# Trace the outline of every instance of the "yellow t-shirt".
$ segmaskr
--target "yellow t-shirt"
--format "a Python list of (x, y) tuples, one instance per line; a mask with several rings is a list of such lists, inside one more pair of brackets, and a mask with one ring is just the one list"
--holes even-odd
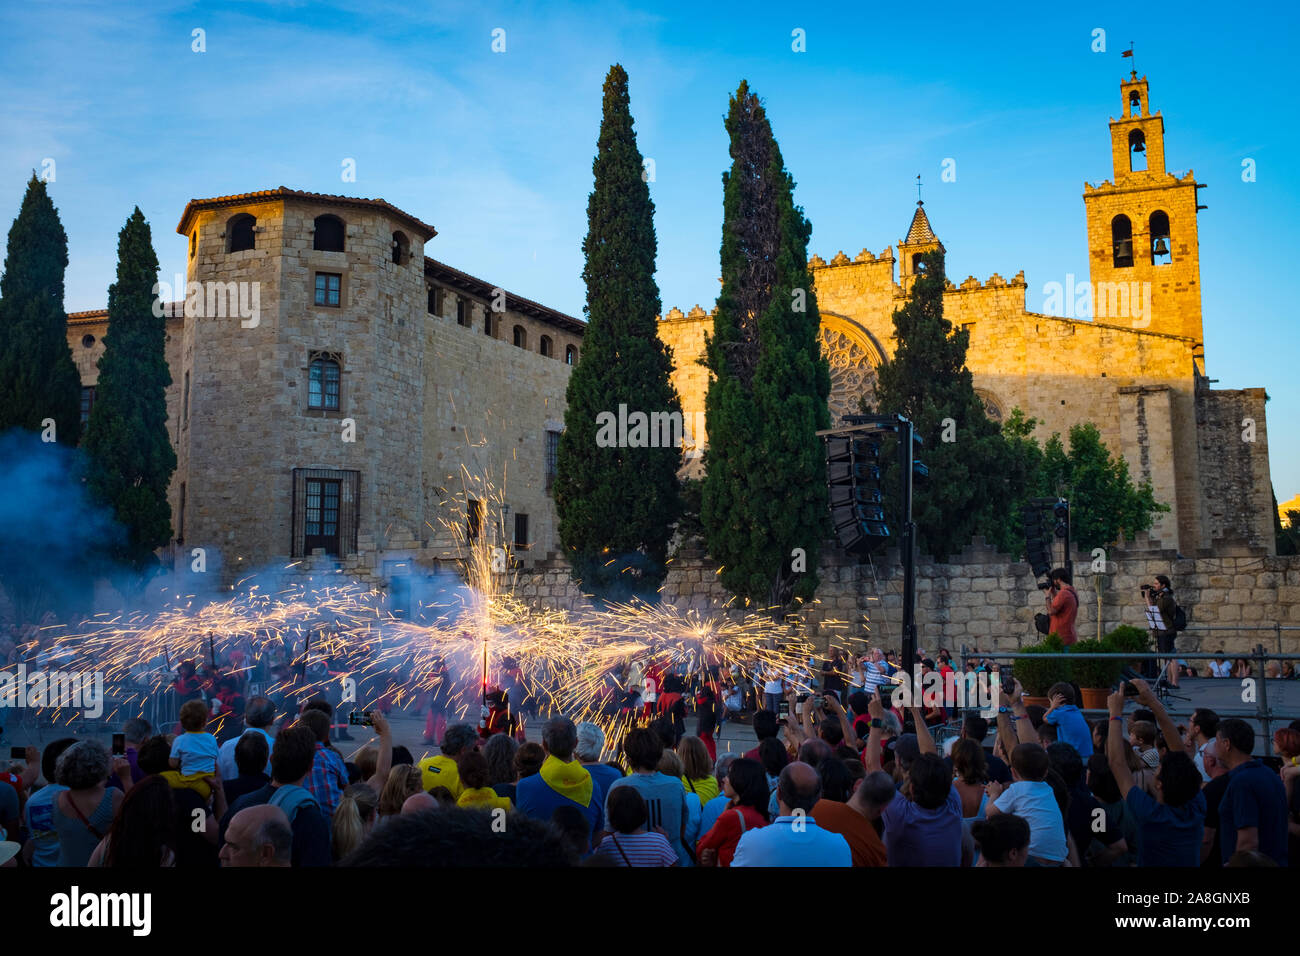
[(454, 759), (441, 754), (437, 756), (422, 759), (418, 766), (422, 774), (422, 786), (426, 792), (438, 786), (445, 787), (457, 801), (464, 790), (459, 779), (457, 764)]
[(513, 807), (509, 798), (499, 796), (489, 787), (464, 790), (457, 802), (459, 807), (474, 808), (498, 808), (509, 810)]
[(716, 778), (712, 776), (689, 781), (684, 777), (680, 778), (687, 793), (694, 792), (699, 796), (702, 805), (720, 794), (720, 789)]

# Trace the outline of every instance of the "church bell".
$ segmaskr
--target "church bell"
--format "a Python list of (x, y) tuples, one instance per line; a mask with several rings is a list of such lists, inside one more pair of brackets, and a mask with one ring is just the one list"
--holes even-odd
[(1166, 240), (1162, 237), (1155, 240), (1153, 248), (1153, 254), (1157, 256), (1169, 255), (1169, 249)]

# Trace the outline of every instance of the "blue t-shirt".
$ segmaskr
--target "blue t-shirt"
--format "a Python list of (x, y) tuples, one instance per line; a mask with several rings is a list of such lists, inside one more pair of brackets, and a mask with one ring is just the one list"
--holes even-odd
[(1017, 815), (1025, 819), (1030, 825), (1031, 835), (1029, 849), (1030, 856), (1053, 862), (1066, 860), (1068, 851), (1063, 818), (1051, 785), (1044, 781), (1022, 781), (1015, 781), (993, 802), (999, 812)]
[(622, 772), (616, 768), (603, 763), (599, 764), (583, 764), (593, 779), (593, 800), (602, 810), (602, 821), (605, 795), (612, 784), (623, 777)]
[(1236, 851), (1237, 831), (1242, 828), (1258, 827), (1258, 850), (1285, 868), (1288, 864), (1288, 812), (1284, 785), (1278, 774), (1253, 758), (1229, 772), (1229, 782), (1219, 808), (1221, 850), (1225, 864)]
[(563, 806), (572, 806), (582, 811), (587, 820), (589, 837), (593, 835), (601, 820), (601, 806), (597, 799), (598, 787), (594, 782), (591, 802), (585, 807), (554, 789), (538, 773), (518, 780), (515, 792), (515, 805), (517, 810), (534, 819), (549, 823), (556, 808)]
[(181, 760), (179, 770), (182, 775), (190, 775), (204, 773), (211, 774), (216, 772), (219, 755), (219, 749), (216, 739), (212, 734), (204, 732), (187, 732), (176, 736), (170, 752), (170, 758)]
[(852, 867), (852, 856), (850, 848), (843, 835), (820, 828), (811, 816), (779, 816), (769, 826), (747, 830), (739, 839), (731, 866), (739, 867)]
[(656, 772), (652, 774), (635, 773), (614, 782), (606, 793), (605, 819), (608, 819), (608, 795), (620, 787), (631, 786), (638, 790), (647, 803), (648, 814), (647, 831), (661, 826), (678, 857), (679, 865), (688, 866), (693, 864), (682, 842), (683, 825), (687, 818), (686, 793), (679, 778)]
[(1199, 867), (1206, 809), (1205, 796), (1199, 792), (1185, 805), (1175, 808), (1157, 801), (1139, 787), (1135, 786), (1128, 791), (1126, 802), (1136, 819), (1138, 836), (1137, 861), (1139, 867)]
[(1085, 762), (1093, 753), (1092, 733), (1086, 721), (1076, 705), (1063, 705), (1046, 714), (1044, 720), (1057, 728), (1059, 740), (1073, 746)]
[(59, 858), (59, 839), (54, 827), (53, 814), (53, 806), (57, 794), (68, 789), (64, 785), (49, 784), (34, 792), (29, 798), (24, 809), (26, 826), (31, 836), (34, 846), (32, 865), (36, 867), (57, 867)]
[(881, 816), (884, 824), (883, 838), (889, 866), (934, 866), (957, 867), (961, 865), (963, 840), (963, 828), (960, 793), (952, 786), (945, 804), (936, 809), (924, 809), (900, 793), (887, 804)]
[(730, 799), (723, 792), (705, 804), (702, 809), (700, 828), (700, 835), (702, 836), (708, 833), (716, 823), (730, 803)]

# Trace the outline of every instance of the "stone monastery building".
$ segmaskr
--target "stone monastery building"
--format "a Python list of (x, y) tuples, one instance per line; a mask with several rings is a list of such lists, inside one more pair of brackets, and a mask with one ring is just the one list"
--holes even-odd
[[(201, 546), (226, 583), (253, 569), (309, 559), (318, 548), (345, 569), (371, 579), (395, 579), (455, 557), (458, 539), (485, 535), (526, 565), (559, 550), (550, 490), (569, 374), (580, 356), (584, 323), (425, 255), (436, 248), (436, 229), (381, 200), (316, 194), (281, 188), (189, 202), (176, 229), (188, 241), (189, 308), (174, 302), (168, 310), (169, 425), (179, 461), (170, 490), (178, 560)], [(1149, 108), (1147, 81), (1134, 74), (1121, 84), (1121, 117), (1110, 121), (1113, 179), (1084, 186), (1093, 320), (1027, 312), (1024, 274), (947, 284), (945, 317), (971, 333), (968, 363), (990, 416), (1001, 418), (1017, 406), (1040, 421), (1039, 439), (1083, 421), (1095, 421), (1107, 442), (1170, 508), (1149, 537), (1183, 554), (1273, 551), (1273, 532), (1264, 389), (1210, 389), (1204, 365), (1195, 176), (1166, 171), (1163, 116)], [(811, 259), (824, 348), (832, 365), (834, 415), (853, 410), (894, 348), (891, 315), (908, 294), (920, 253), (944, 249), (920, 202), (904, 239), (881, 253)], [(674, 379), (689, 424), (702, 417), (708, 372), (696, 363), (712, 318), (697, 306), (687, 315), (673, 308), (661, 320), (660, 335), (674, 352)], [(83, 416), (92, 405), (107, 312), (69, 314), (68, 339), (83, 379)], [(257, 289), (257, 318), (240, 318), (250, 288)], [(1244, 420), (1253, 420), (1253, 441), (1243, 440)]]

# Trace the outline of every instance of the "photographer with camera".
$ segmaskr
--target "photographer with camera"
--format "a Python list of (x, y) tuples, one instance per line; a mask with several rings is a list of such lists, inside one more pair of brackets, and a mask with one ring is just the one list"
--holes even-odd
[(1047, 633), (1056, 633), (1067, 647), (1077, 641), (1076, 621), (1078, 610), (1078, 596), (1072, 584), (1071, 573), (1064, 568), (1056, 568), (1050, 572), (1046, 583), (1040, 584), (1039, 588), (1044, 590), (1049, 620)]
[[(1151, 626), (1150, 630), (1156, 642), (1158, 652), (1172, 654), (1177, 631), (1176, 622), (1178, 607), (1174, 597), (1170, 579), (1164, 575), (1156, 575), (1152, 582), (1141, 586), (1141, 591), (1147, 607), (1156, 609), (1147, 613), (1149, 623), (1158, 622), (1162, 627)], [(1167, 682), (1171, 688), (1179, 688), (1176, 661), (1172, 656), (1169, 660), (1157, 663), (1165, 668)]]

